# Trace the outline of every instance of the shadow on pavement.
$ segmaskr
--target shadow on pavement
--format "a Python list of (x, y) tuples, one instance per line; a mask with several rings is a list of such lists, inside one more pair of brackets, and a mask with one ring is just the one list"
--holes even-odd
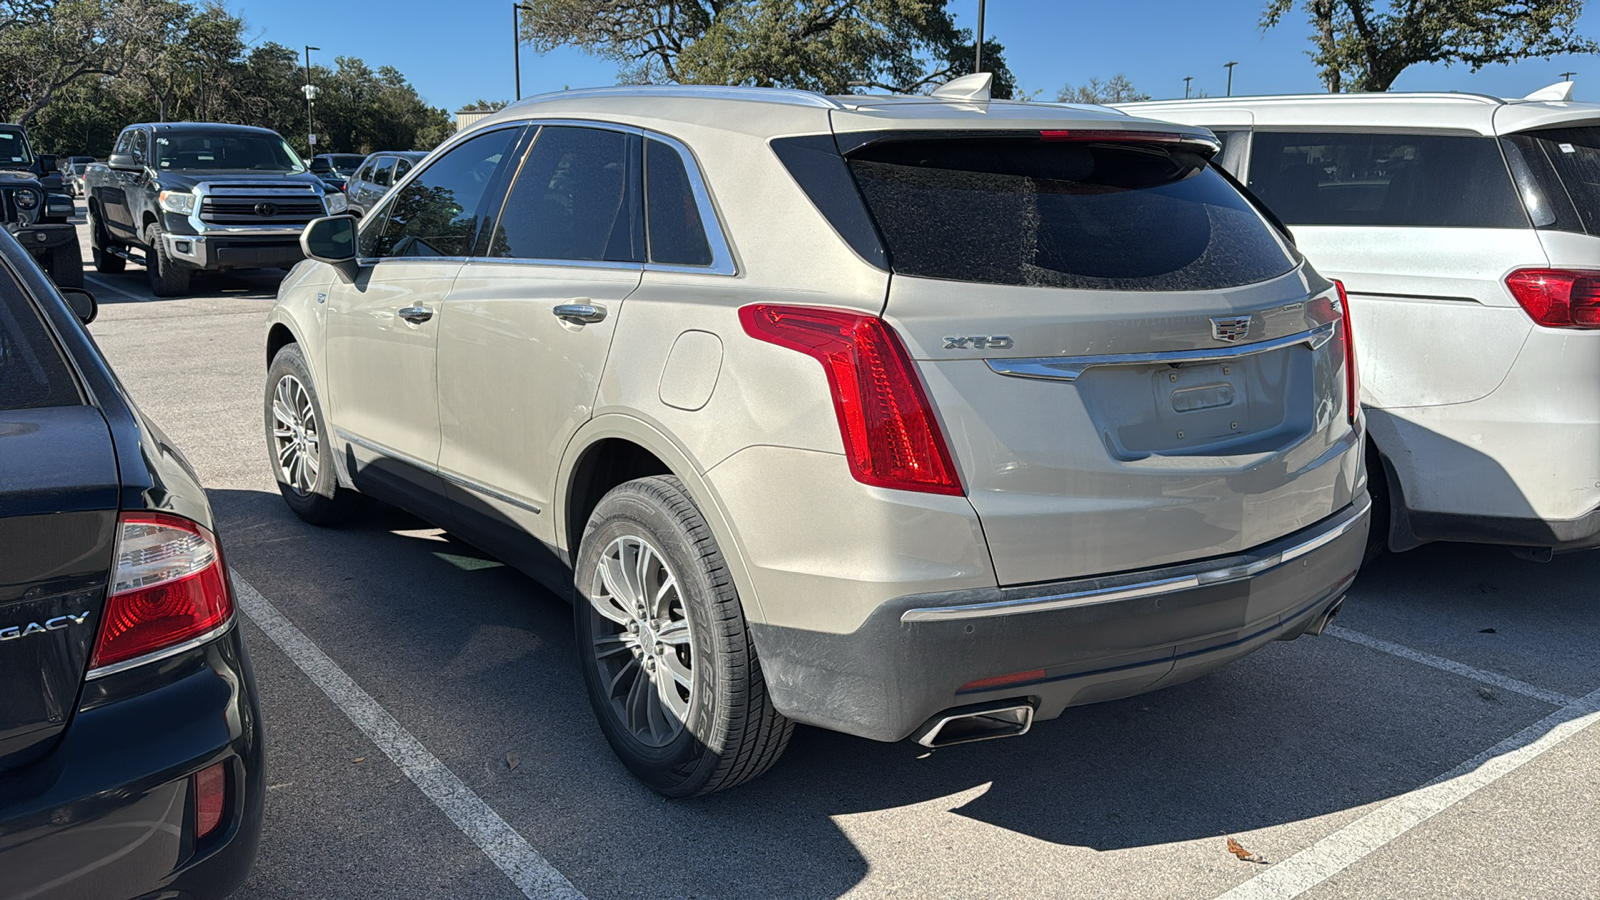
[[(918, 841), (915, 817), (952, 813), (1048, 843), (1105, 851), (1216, 837), (1345, 811), (1406, 792), (1548, 713), (1551, 707), (1513, 695), (1485, 701), (1469, 681), (1328, 637), (1278, 644), (1208, 677), (1141, 697), (1074, 709), (1023, 738), (928, 751), (911, 743), (885, 744), (800, 727), (785, 758), (760, 780), (726, 793), (688, 802), (666, 802), (633, 781), (614, 759), (595, 726), (571, 649), (571, 608), (530, 580), (405, 514), (381, 510), (343, 529), (315, 529), (294, 519), (274, 493), (223, 490), (211, 492), (231, 563), (581, 888), (595, 896), (632, 895), (641, 884), (659, 896), (716, 895), (837, 897), (867, 876), (871, 850), (847, 837), (837, 817), (896, 810), (900, 840)], [(1379, 603), (1405, 609), (1406, 596), (1369, 600), (1365, 588), (1415, 565), (1470, 583), (1479, 568), (1499, 573), (1501, 557), (1477, 548), (1430, 560), (1423, 551), (1386, 562), (1357, 590), (1344, 623)], [(1547, 596), (1551, 616), (1591, 617), (1579, 594), (1550, 586), (1590, 575), (1598, 558), (1563, 558), (1543, 567), (1506, 558), (1530, 593)], [(665, 875), (649, 854), (616, 849), (657, 847), (667, 834), (677, 845), (716, 848), (714, 853), (681, 853)], [(506, 771), (507, 752), (519, 755), (521, 767)]]

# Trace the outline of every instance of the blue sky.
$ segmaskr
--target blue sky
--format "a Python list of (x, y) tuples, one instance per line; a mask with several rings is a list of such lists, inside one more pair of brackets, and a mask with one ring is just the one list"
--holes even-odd
[[(1005, 44), (1007, 61), (1025, 90), (1051, 100), (1062, 85), (1124, 73), (1137, 87), (1157, 97), (1183, 96), (1183, 76), (1194, 76), (1194, 89), (1222, 95), (1226, 84), (1225, 62), (1235, 60), (1234, 94), (1316, 91), (1321, 87), (1307, 55), (1309, 29), (1299, 11), (1266, 35), (1256, 25), (1265, 0), (1124, 0), (1114, 3), (1073, 0), (988, 0), (985, 30)], [(323, 48), (312, 60), (331, 65), (336, 55), (357, 55), (373, 66), (390, 65), (402, 70), (429, 103), (453, 109), (476, 99), (512, 99), (513, 87), (510, 0), (394, 0), (340, 4), (332, 16), (325, 0), (228, 0), (229, 8), (246, 19), (253, 41), (276, 41), (297, 48), (309, 43)], [(1395, 90), (1457, 90), (1517, 97), (1558, 80), (1561, 71), (1577, 70), (1577, 99), (1600, 100), (1600, 56), (1530, 61), (1471, 72), (1466, 67), (1416, 66), (1405, 71)], [(568, 49), (540, 55), (522, 48), (522, 96), (549, 90), (615, 83), (615, 65)], [(955, 0), (951, 7), (965, 27), (975, 26), (977, 0)], [(1600, 36), (1600, 4), (1591, 4), (1580, 22), (1580, 33)]]

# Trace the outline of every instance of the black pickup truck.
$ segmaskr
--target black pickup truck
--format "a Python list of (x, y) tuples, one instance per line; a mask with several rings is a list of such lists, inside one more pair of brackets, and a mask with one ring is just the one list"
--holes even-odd
[(60, 287), (80, 287), (83, 283), (83, 263), (75, 227), (68, 221), (74, 213), (73, 199), (66, 194), (54, 155), (35, 155), (24, 127), (13, 124), (0, 124), (0, 225), (19, 242)]
[(298, 239), (307, 221), (345, 211), (345, 196), (326, 187), (276, 132), (264, 128), (212, 123), (133, 124), (122, 131), (106, 164), (91, 165), (85, 177), (93, 262), (101, 273), (121, 272), (129, 259), (145, 266), (153, 293), (164, 298), (187, 293), (192, 272), (289, 267), (303, 258)]

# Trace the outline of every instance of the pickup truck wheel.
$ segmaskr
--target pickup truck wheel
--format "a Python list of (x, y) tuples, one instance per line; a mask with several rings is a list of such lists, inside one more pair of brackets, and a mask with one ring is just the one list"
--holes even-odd
[(75, 236), (71, 242), (51, 249), (47, 252), (44, 263), (47, 273), (57, 286), (79, 288), (84, 284), (83, 260), (80, 247)]
[(146, 270), (150, 288), (156, 297), (177, 297), (189, 293), (192, 270), (174, 261), (168, 256), (162, 236), (163, 231), (159, 223), (152, 223), (147, 234)]
[(286, 503), (299, 518), (313, 525), (330, 525), (347, 518), (360, 498), (354, 492), (340, 486), (323, 416), (309, 370), (298, 344), (290, 343), (279, 350), (270, 364), (264, 401), (265, 427), (271, 465), (279, 489)]
[(103, 224), (92, 207), (88, 213), (88, 222), (91, 234), (91, 252), (92, 260), (97, 271), (106, 274), (116, 274), (125, 271), (126, 261), (123, 257), (113, 255), (108, 249), (111, 245)]
[(618, 758), (637, 778), (662, 795), (675, 798), (702, 795), (736, 786), (763, 773), (781, 756), (794, 725), (772, 706), (734, 584), (707, 523), (675, 477), (661, 476), (630, 481), (612, 490), (599, 503), (586, 526), (575, 568), (579, 598), (574, 607), (580, 666), (599, 725)]

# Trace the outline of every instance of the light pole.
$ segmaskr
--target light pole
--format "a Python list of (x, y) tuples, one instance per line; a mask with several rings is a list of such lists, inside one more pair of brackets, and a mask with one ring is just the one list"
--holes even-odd
[(985, 0), (979, 0), (975, 50), (975, 73), (982, 71), (982, 57), (984, 34)]
[(315, 155), (315, 147), (317, 140), (314, 125), (314, 111), (313, 102), (317, 92), (316, 88), (312, 83), (311, 74), (310, 51), (322, 48), (305, 45), (305, 62), (306, 84), (303, 90), (306, 96), (308, 111), (308, 150), (311, 155)]
[(1239, 64), (1235, 61), (1225, 63), (1225, 67), (1228, 71), (1227, 82), (1227, 89), (1226, 96), (1231, 97), (1231, 87), (1234, 67)]
[(517, 100), (521, 100), (520, 81), (520, 11), (534, 11), (532, 7), (524, 3), (512, 3), (513, 15), (514, 64), (515, 76), (515, 96)]
[(1190, 76), (1185, 76), (1183, 80), (1185, 84), (1185, 99), (1189, 99), (1191, 92), (1191, 83), (1194, 77)]

